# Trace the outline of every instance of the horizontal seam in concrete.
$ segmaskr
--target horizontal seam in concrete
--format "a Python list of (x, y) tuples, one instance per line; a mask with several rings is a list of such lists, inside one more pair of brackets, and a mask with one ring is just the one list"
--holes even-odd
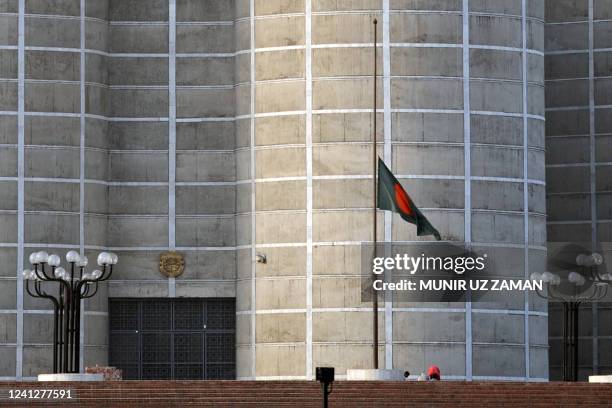
[[(168, 121), (168, 117), (106, 117), (99, 115), (85, 114), (86, 118), (105, 120), (112, 122), (164, 122)], [(392, 108), (390, 113), (423, 113), (456, 114), (463, 114), (463, 111), (459, 109), (414, 108)], [(251, 115), (240, 115), (231, 117), (223, 117), (177, 118), (177, 122), (203, 122), (232, 121), (249, 119)], [(371, 113), (373, 109), (352, 109), (325, 109), (313, 110), (313, 115), (330, 114), (365, 113)], [(260, 113), (254, 114), (255, 118), (294, 116), (304, 115), (306, 111), (285, 111)], [(471, 111), (471, 114), (478, 115), (508, 117), (515, 117), (519, 118), (524, 115), (519, 112), (479, 111)], [(25, 112), (25, 116), (75, 117), (79, 117), (79, 113), (41, 112)], [(545, 121), (545, 117), (540, 115), (528, 114), (528, 118)], [(17, 115), (17, 112), (11, 111), (1, 111), (0, 115)], [(612, 108), (612, 105), (603, 105), (598, 108)], [(383, 113), (385, 109), (377, 109), (377, 112)]]
[[(85, 53), (96, 54), (112, 58), (169, 58), (169, 53), (108, 52), (100, 50), (89, 49), (84, 49)], [(462, 43), (410, 43), (400, 42), (396, 43), (390, 42), (390, 48), (463, 48)], [(313, 44), (312, 49), (339, 48), (372, 48), (374, 43), (329, 43), (325, 44)], [(483, 49), (503, 51), (523, 52), (523, 48), (517, 47), (482, 44), (470, 44), (469, 49)], [(25, 46), (26, 51), (75, 52), (80, 52), (80, 48), (69, 47)], [(276, 46), (255, 48), (253, 52), (257, 53), (296, 50), (304, 50), (306, 45), (293, 45), (289, 46)], [(183, 57), (187, 57), (199, 55), (204, 56), (208, 55), (213, 56), (230, 56), (245, 55), (250, 53), (250, 49), (246, 49), (232, 52), (218, 53), (178, 53), (177, 56)], [(526, 49), (527, 53), (541, 56), (558, 53), (564, 53), (589, 52), (585, 49), (575, 50), (544, 51), (535, 49)], [(16, 50), (18, 46), (10, 45), (0, 45), (0, 50)], [(612, 50), (612, 48), (595, 48), (593, 52), (604, 52)]]

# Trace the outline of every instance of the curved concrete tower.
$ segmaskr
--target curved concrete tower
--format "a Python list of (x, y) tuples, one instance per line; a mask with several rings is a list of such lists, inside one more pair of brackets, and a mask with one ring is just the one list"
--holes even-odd
[[(378, 18), (379, 92), (377, 111), (380, 154), (445, 238), (487, 253), (501, 276), (524, 277), (544, 265), (546, 240), (544, 175), (543, 0), (478, 1), (301, 1), (237, 1), (237, 71), (243, 75), (238, 86), (237, 150), (238, 197), (246, 197), (245, 214), (237, 217), (238, 244), (247, 245), (238, 258), (237, 308), (238, 377), (265, 379), (312, 378), (315, 366), (334, 366), (341, 377), (347, 368), (371, 368), (371, 306), (360, 299), (360, 242), (371, 241), (371, 167), (373, 19)], [(380, 303), (380, 368), (406, 368), (416, 374), (437, 363), (448, 378), (487, 379), (547, 379), (547, 326), (546, 303), (520, 294), (486, 299), (494, 303), (466, 303), (447, 305)], [(395, 216), (379, 213), (379, 241), (410, 242), (416, 240), (414, 228)], [(259, 253), (266, 254), (267, 263), (247, 264), (246, 259)]]
[[(545, 253), (543, 0), (76, 0), (50, 1), (0, 0), (0, 327), (8, 328), (0, 337), (0, 378), (31, 378), (51, 367), (50, 305), (24, 297), (21, 276), (29, 252), (42, 248), (63, 254), (69, 249), (81, 249), (93, 260), (98, 251), (109, 248), (121, 257), (115, 277), (85, 308), (83, 366), (109, 362), (109, 320), (128, 321), (129, 309), (107, 311), (108, 298), (148, 298), (154, 315), (161, 298), (236, 298), (236, 378), (313, 379), (315, 366), (335, 366), (340, 379), (348, 368), (370, 368), (372, 363), (371, 305), (360, 300), (360, 245), (373, 239), (371, 202), (373, 19), (378, 18), (378, 97), (377, 108), (379, 153), (444, 238), (488, 253), (501, 276), (523, 277), (544, 267)], [(521, 294), (498, 299), (496, 303), (424, 304), (381, 302), (379, 312), (380, 366), (420, 372), (437, 363), (448, 379), (547, 379), (547, 304)], [(414, 227), (389, 213), (379, 212), (378, 241), (416, 242)], [(185, 255), (185, 273), (174, 280), (159, 274), (159, 254), (171, 249)], [(217, 357), (227, 378), (234, 375), (232, 358), (219, 352)], [(139, 353), (114, 354), (111, 336), (111, 361)], [(233, 328), (217, 343), (230, 344)], [(234, 315), (230, 300), (223, 319)], [(261, 254), (267, 262), (254, 261)]]
[[(612, 159), (611, 82), (609, 77), (612, 73), (611, 56), (612, 39), (610, 35), (612, 2), (583, 0), (579, 1), (546, 2), (546, 84), (546, 116), (548, 231), (548, 242), (577, 242), (587, 247), (591, 245), (606, 256), (610, 255), (612, 232), (612, 208), (611, 201)], [(609, 370), (611, 345), (607, 339), (611, 314), (610, 303), (595, 303), (581, 305), (580, 320), (588, 323), (580, 327), (579, 380), (585, 380), (590, 375), (603, 374)], [(562, 380), (562, 332), (563, 310), (558, 303), (550, 303), (550, 380)]]
[[(106, 68), (100, 55), (106, 51), (106, 24), (98, 8), (89, 11), (87, 29), (85, 10), (78, 1), (65, 1), (61, 6), (46, 2), (5, 1), (0, 6), (2, 32), (0, 36), (1, 57), (0, 132), (0, 252), (2, 284), (0, 295), (0, 324), (8, 335), (2, 337), (0, 377), (32, 377), (50, 369), (52, 356), (52, 304), (44, 299), (34, 299), (25, 292), (19, 271), (28, 266), (28, 254), (43, 249), (64, 255), (70, 249), (79, 250), (95, 260), (94, 251), (87, 248), (100, 248), (106, 245), (106, 186), (100, 183), (107, 180), (106, 121), (99, 119), (107, 114), (104, 73)], [(102, 288), (97, 299), (86, 302), (83, 331), (103, 334), (106, 330), (106, 288)], [(88, 337), (83, 347), (84, 365), (104, 361), (106, 357), (106, 336)]]

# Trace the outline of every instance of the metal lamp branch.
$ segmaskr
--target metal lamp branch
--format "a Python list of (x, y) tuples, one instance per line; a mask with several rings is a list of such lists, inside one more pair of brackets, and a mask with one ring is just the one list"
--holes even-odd
[[(582, 303), (599, 301), (607, 295), (609, 286), (612, 281), (612, 274), (600, 274), (597, 267), (603, 263), (603, 256), (597, 253), (587, 255), (581, 254), (576, 257), (576, 266), (581, 268), (584, 273), (571, 272), (567, 273), (567, 282), (573, 290), (568, 293), (560, 290), (562, 280), (559, 275), (548, 272), (540, 273), (536, 272), (531, 275), (532, 280), (542, 280), (546, 285), (546, 294), (537, 289), (537, 293), (541, 298), (551, 301), (563, 303), (563, 381), (578, 381), (579, 308)], [(588, 282), (592, 284), (585, 290), (580, 289)]]
[[(69, 271), (60, 266), (61, 261), (59, 255), (51, 254), (41, 251), (30, 255), (29, 260), (34, 269), (22, 271), (26, 290), (30, 296), (49, 300), (53, 304), (54, 310), (53, 343), (53, 373), (78, 373), (80, 356), (80, 334), (81, 300), (93, 297), (97, 293), (99, 283), (108, 280), (112, 275), (114, 266), (119, 258), (113, 253), (103, 252), (98, 255), (97, 262), (101, 269), (97, 269), (91, 272), (85, 272), (88, 262), (88, 258), (75, 251), (69, 251), (66, 255)], [(43, 283), (57, 283), (56, 295), (44, 290), (49, 288)]]

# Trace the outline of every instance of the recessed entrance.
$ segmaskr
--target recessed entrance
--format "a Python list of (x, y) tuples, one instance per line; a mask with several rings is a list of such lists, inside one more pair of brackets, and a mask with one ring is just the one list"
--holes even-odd
[(123, 370), (123, 378), (128, 380), (169, 379), (235, 379), (235, 298), (212, 298), (210, 299), (109, 299), (109, 364)]

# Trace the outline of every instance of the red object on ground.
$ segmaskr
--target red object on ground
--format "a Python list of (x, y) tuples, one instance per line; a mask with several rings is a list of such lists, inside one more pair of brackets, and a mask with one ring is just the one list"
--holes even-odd
[(427, 374), (428, 375), (430, 379), (434, 379), (439, 380), (441, 379), (441, 373), (439, 367), (438, 367), (434, 365), (434, 366), (429, 367)]

